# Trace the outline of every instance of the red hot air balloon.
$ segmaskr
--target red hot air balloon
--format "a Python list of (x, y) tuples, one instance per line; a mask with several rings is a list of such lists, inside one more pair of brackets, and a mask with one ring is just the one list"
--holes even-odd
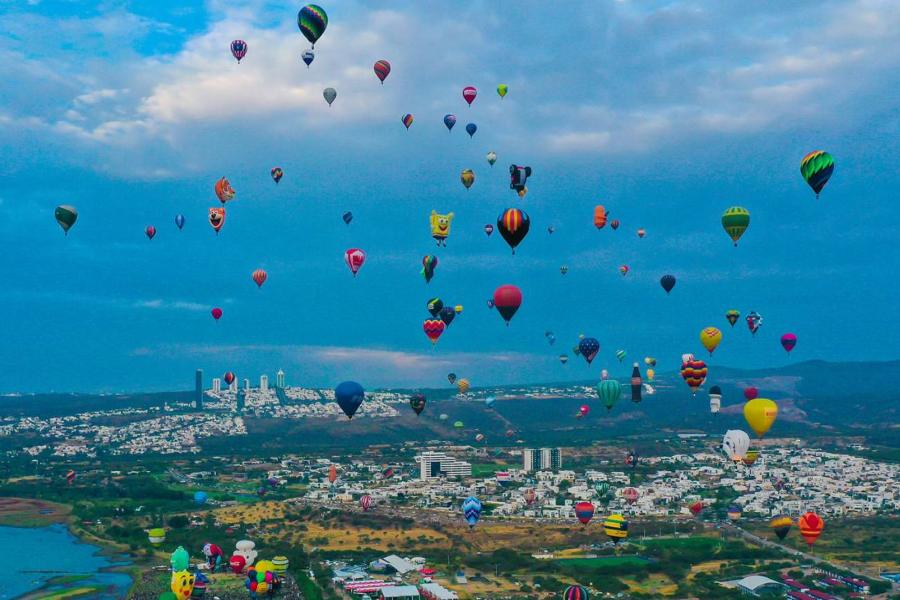
[(708, 371), (707, 367), (704, 361), (699, 360), (693, 357), (693, 355), (689, 355), (687, 360), (683, 361), (681, 367), (681, 375), (690, 388), (693, 394), (696, 394), (698, 388), (702, 385), (706, 378)]
[(630, 504), (634, 504), (638, 499), (640, 495), (637, 489), (631, 487), (627, 488), (623, 491), (623, 498)]
[(820, 535), (824, 528), (824, 520), (814, 512), (807, 512), (798, 519), (797, 524), (799, 530), (802, 536), (809, 546), (811, 548)]
[(246, 564), (246, 558), (242, 555), (238, 554), (234, 554), (230, 559), (229, 564), (231, 569), (234, 574), (241, 574)]
[(252, 278), (259, 288), (264, 284), (267, 279), (267, 272), (261, 269), (256, 269), (252, 274)]
[(223, 379), (227, 385), (231, 385), (235, 380), (236, 375), (232, 372), (226, 372), (223, 377)]
[(434, 346), (443, 333), (446, 328), (446, 325), (444, 321), (439, 319), (426, 319), (423, 324), (423, 330)]
[(590, 411), (590, 407), (587, 405), (581, 405), (579, 409), (578, 418), (581, 418), (587, 415)]
[(215, 307), (211, 310), (211, 314), (213, 318), (217, 321), (222, 317), (223, 313), (222, 309), (218, 307)]
[(374, 71), (383, 86), (385, 80), (388, 76), (391, 71), (391, 67), (390, 63), (386, 60), (381, 59), (377, 61), (374, 65)]
[(749, 401), (758, 398), (758, 388), (751, 386), (744, 389), (744, 395), (746, 400)]
[(595, 508), (591, 502), (582, 501), (575, 504), (575, 513), (577, 518), (583, 525), (587, 525), (591, 520), (594, 514)]
[(470, 107), (477, 95), (477, 88), (470, 86), (468, 86), (463, 89), (462, 93), (463, 97)]
[(781, 338), (781, 344), (785, 350), (789, 353), (793, 350), (797, 342), (797, 336), (792, 333), (785, 333)]
[(688, 506), (690, 511), (694, 516), (698, 516), (704, 509), (704, 505), (702, 501), (697, 501)]
[(521, 305), (523, 296), (521, 290), (517, 287), (513, 285), (502, 285), (495, 290), (493, 297), (494, 307), (498, 310), (508, 326), (510, 321)]
[(150, 225), (145, 228), (145, 233), (148, 238), (148, 239), (152, 240), (153, 238), (156, 234), (156, 228), (152, 225)]
[(366, 494), (360, 498), (360, 506), (364, 512), (368, 511), (372, 504), (372, 499), (370, 495)]
[(366, 259), (366, 254), (363, 250), (356, 248), (351, 248), (345, 251), (345, 262), (355, 278), (359, 270), (363, 265)]

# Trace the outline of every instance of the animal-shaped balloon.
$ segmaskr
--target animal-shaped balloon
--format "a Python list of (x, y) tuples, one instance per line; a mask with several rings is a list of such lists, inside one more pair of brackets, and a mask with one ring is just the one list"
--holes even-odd
[(187, 570), (173, 571), (171, 578), (170, 588), (177, 598), (184, 600), (190, 598), (194, 588), (195, 576)]
[(438, 246), (446, 246), (446, 240), (450, 233), (451, 225), (454, 216), (453, 212), (445, 214), (439, 214), (432, 210), (430, 217), (431, 234), (436, 241)]

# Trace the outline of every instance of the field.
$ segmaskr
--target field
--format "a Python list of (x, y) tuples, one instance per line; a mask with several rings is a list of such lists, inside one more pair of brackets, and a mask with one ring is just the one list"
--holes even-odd
[(643, 566), (647, 564), (648, 559), (637, 556), (602, 556), (591, 558), (575, 558), (558, 560), (554, 562), (565, 564), (565, 566), (584, 567), (626, 566), (624, 565), (635, 566)]
[(57, 522), (65, 521), (69, 517), (70, 508), (64, 505), (35, 499), (5, 497), (0, 499), (0, 525), (29, 527), (44, 526)]

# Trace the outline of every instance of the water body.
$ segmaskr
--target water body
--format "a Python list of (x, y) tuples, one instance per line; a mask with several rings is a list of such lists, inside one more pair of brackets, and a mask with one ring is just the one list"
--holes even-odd
[(125, 560), (100, 554), (101, 548), (83, 542), (69, 532), (63, 524), (39, 528), (0, 527), (0, 543), (4, 556), (0, 570), (3, 583), (0, 587), (0, 599), (11, 599), (41, 589), (53, 578), (72, 576), (84, 576), (84, 578), (67, 584), (52, 585), (44, 589), (48, 592), (85, 587), (99, 587), (97, 592), (90, 594), (90, 598), (111, 599), (124, 598), (131, 584), (131, 577), (125, 573), (104, 571), (110, 567), (128, 564)]

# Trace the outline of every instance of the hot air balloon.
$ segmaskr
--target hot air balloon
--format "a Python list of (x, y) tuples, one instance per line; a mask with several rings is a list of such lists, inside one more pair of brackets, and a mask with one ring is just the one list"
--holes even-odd
[(620, 225), (620, 221), (616, 219), (613, 219), (610, 223), (610, 225), (613, 230), (617, 230)]
[(566, 275), (569, 269), (567, 265), (562, 265), (560, 268), (560, 272), (562, 275)]
[(457, 375), (454, 373), (450, 373), (446, 376), (448, 380), (451, 385), (455, 383), (457, 379)]
[(237, 39), (232, 41), (230, 45), (231, 53), (238, 63), (244, 58), (248, 50), (248, 44), (243, 40)]
[(352, 381), (345, 381), (338, 385), (334, 391), (335, 400), (349, 419), (351, 419), (365, 399), (365, 392), (363, 388), (359, 383)]
[(598, 229), (602, 229), (606, 225), (608, 216), (606, 211), (603, 205), (596, 205), (594, 211), (594, 215), (593, 219), (595, 227)]
[(774, 517), (770, 521), (770, 527), (776, 534), (779, 540), (784, 540), (794, 523), (791, 517), (782, 514)]
[(588, 415), (590, 411), (590, 407), (589, 406), (585, 404), (580, 406), (579, 411), (577, 415), (578, 419), (584, 417)]
[(166, 534), (164, 528), (152, 528), (148, 530), (148, 540), (152, 546), (159, 546), (164, 542), (166, 538)]
[(689, 505), (689, 509), (693, 516), (698, 516), (702, 512), (705, 507), (702, 501), (697, 501)]
[(615, 544), (618, 544), (620, 540), (627, 538), (628, 532), (628, 521), (620, 514), (613, 514), (604, 519), (602, 525), (605, 534), (612, 539)]
[(487, 161), (491, 167), (496, 163), (497, 159), (497, 154), (493, 151), (489, 151), (486, 156)]
[(345, 262), (355, 278), (360, 268), (364, 265), (366, 258), (366, 253), (362, 250), (358, 248), (351, 248), (346, 250), (344, 256)]
[(702, 344), (708, 351), (712, 355), (714, 351), (718, 346), (722, 339), (722, 332), (718, 329), (714, 327), (707, 327), (700, 331), (700, 340)]
[(683, 362), (681, 368), (681, 375), (691, 389), (695, 395), (699, 387), (703, 384), (708, 372), (705, 362), (694, 358), (692, 354), (688, 360)]
[(655, 370), (651, 368), (646, 369), (646, 373), (648, 381), (652, 382), (654, 380), (655, 376)]
[(756, 398), (747, 402), (744, 407), (743, 412), (746, 420), (752, 430), (756, 433), (759, 438), (763, 437), (773, 424), (777, 416), (778, 410), (777, 404), (770, 399), (764, 398)]
[(597, 338), (587, 337), (581, 339), (577, 347), (579, 352), (585, 359), (589, 366), (601, 348)]
[(599, 499), (605, 499), (609, 493), (610, 489), (609, 483), (605, 481), (600, 481), (595, 484), (594, 488)]
[(583, 525), (587, 525), (593, 517), (595, 510), (595, 506), (590, 502), (583, 501), (576, 503), (574, 508), (576, 517)]
[(556, 340), (555, 334), (551, 331), (546, 331), (545, 333), (545, 337), (550, 345), (554, 344)]
[(626, 466), (630, 466), (633, 470), (637, 466), (639, 457), (636, 451), (632, 449), (626, 454), (624, 463), (625, 462)]
[(330, 484), (334, 484), (337, 479), (337, 472), (336, 465), (331, 464), (329, 468), (328, 479)]
[(615, 352), (615, 355), (619, 362), (622, 362), (625, 357), (626, 357), (627, 353), (625, 350), (620, 349)]
[(223, 313), (222, 309), (218, 307), (213, 307), (215, 308), (211, 309), (211, 314), (213, 318), (217, 321), (222, 317)]
[(183, 546), (178, 546), (174, 552), (170, 555), (170, 565), (174, 571), (180, 571), (185, 570), (189, 567), (190, 558), (188, 553)]
[(521, 305), (523, 297), (520, 289), (516, 286), (507, 284), (499, 287), (495, 290), (493, 297), (494, 306), (508, 325), (510, 321)]
[(380, 81), (383, 86), (385, 80), (391, 72), (391, 67), (390, 63), (386, 60), (382, 59), (375, 62), (373, 68), (376, 75)]
[(748, 328), (754, 336), (758, 330), (761, 326), (763, 319), (761, 315), (755, 311), (751, 311), (746, 317), (746, 321)]
[(267, 279), (267, 272), (262, 269), (256, 269), (252, 274), (252, 280), (256, 283), (259, 289), (264, 284)]
[(307, 65), (308, 69), (315, 57), (314, 52), (310, 50), (305, 50), (301, 55), (302, 60)]
[(246, 565), (246, 559), (243, 555), (239, 554), (233, 554), (229, 561), (229, 565), (233, 573), (238, 575), (242, 573), (244, 568)]
[(493, 396), (489, 396), (485, 398), (485, 404), (486, 408), (492, 408), (496, 402), (496, 398)]
[(742, 507), (737, 504), (733, 504), (728, 507), (727, 512), (727, 516), (731, 521), (735, 522), (739, 520), (742, 514)]
[(649, 367), (655, 367), (657, 363), (657, 361), (654, 357), (650, 357), (648, 356), (644, 358), (644, 363)]
[(758, 388), (751, 386), (744, 389), (744, 396), (747, 401), (752, 400), (758, 397)]
[(468, 123), (465, 129), (466, 131), (470, 136), (471, 139), (477, 131), (478, 127), (475, 123)]
[(481, 516), (482, 508), (481, 502), (475, 496), (470, 496), (465, 499), (462, 504), (462, 511), (467, 522), (470, 528), (473, 528)]
[(273, 167), (270, 172), (272, 178), (275, 183), (278, 184), (282, 178), (284, 173), (280, 167)]
[(196, 505), (202, 505), (207, 502), (208, 496), (206, 492), (200, 491), (196, 491), (193, 498)]
[(453, 114), (448, 114), (444, 116), (443, 121), (449, 133), (455, 125), (457, 121), (457, 117)]
[(345, 223), (345, 224), (349, 225), (353, 218), (353, 216), (352, 212), (348, 211), (342, 215), (342, 219)]
[(427, 311), (432, 315), (430, 316), (437, 318), (444, 305), (440, 298), (432, 298), (427, 301), (426, 307)]
[(175, 223), (179, 230), (183, 229), (183, 227), (185, 223), (185, 218), (182, 214), (178, 214), (175, 218)]
[(639, 238), (644, 238), (646, 234), (646, 230), (642, 228), (639, 228), (636, 233)]
[(338, 95), (335, 89), (331, 87), (323, 89), (323, 96), (330, 107)]
[(529, 505), (533, 504), (536, 499), (536, 494), (534, 488), (527, 488), (523, 493), (523, 498), (528, 506)]
[(800, 170), (804, 179), (816, 194), (817, 199), (820, 193), (829, 180), (834, 170), (834, 161), (829, 153), (822, 151), (813, 151), (805, 156), (802, 160)]
[(227, 202), (233, 199), (236, 193), (234, 189), (226, 178), (222, 177), (215, 183), (214, 188), (215, 193), (220, 202), (224, 205)]
[(731, 460), (738, 462), (742, 461), (748, 451), (750, 444), (750, 440), (749, 436), (746, 432), (739, 430), (729, 430), (724, 434), (722, 449), (726, 456)]
[(709, 391), (710, 411), (714, 414), (718, 413), (720, 409), (721, 405), (722, 392), (720, 386), (712, 386)]
[(562, 364), (566, 364), (568, 361), (568, 356), (565, 354), (560, 354), (559, 356), (559, 360), (561, 363)]
[(471, 385), (468, 379), (464, 378), (459, 378), (456, 384), (457, 386), (458, 393), (464, 395), (469, 391)]
[(364, 512), (368, 511), (372, 504), (372, 497), (367, 494), (361, 497), (359, 503), (360, 501), (360, 506)]
[(429, 283), (433, 277), (435, 269), (438, 264), (438, 258), (433, 255), (427, 255), (423, 257), (422, 262), (423, 267), (421, 273), (426, 281), (426, 283)]
[(484, 226), (484, 231), (487, 236), (490, 237), (494, 230), (494, 226), (489, 223)]
[(209, 214), (208, 219), (211, 226), (217, 234), (220, 231), (224, 224), (226, 214), (224, 207), (213, 207), (209, 209)]
[(742, 460), (743, 464), (747, 466), (751, 466), (755, 463), (758, 458), (760, 454), (759, 450), (751, 449), (747, 451), (747, 452)]
[(156, 228), (152, 225), (148, 225), (145, 229), (145, 235), (147, 236), (149, 240), (152, 240), (154, 236), (155, 238), (156, 232)]
[(721, 218), (722, 225), (726, 232), (731, 238), (735, 246), (750, 224), (750, 213), (746, 208), (735, 206), (726, 209)]
[(508, 92), (508, 85), (504, 84), (499, 84), (497, 87), (497, 92), (501, 99), (505, 97)]
[(301, 32), (312, 45), (313, 49), (316, 42), (322, 35), (327, 27), (328, 19), (326, 12), (320, 6), (313, 4), (309, 4), (302, 8), (298, 13), (298, 26)]
[(453, 425), (454, 428), (458, 429), (462, 429), (464, 426), (463, 422), (461, 421), (455, 421)]
[(420, 393), (414, 393), (411, 397), (409, 402), (411, 407), (414, 411), (417, 416), (421, 414), (425, 407), (426, 403), (426, 398), (424, 394)]
[(623, 490), (622, 495), (628, 504), (633, 504), (639, 499), (640, 495), (639, 491), (632, 487), (630, 487)]
[(566, 588), (566, 589), (563, 593), (563, 600), (591, 600), (587, 590), (582, 586), (578, 585), (574, 585)]
[(454, 307), (446, 306), (441, 309), (439, 314), (439, 318), (449, 327), (452, 323), (455, 318), (456, 314)]
[(626, 276), (630, 269), (628, 265), (627, 265), (622, 264), (619, 268), (619, 272), (620, 272), (622, 276)]
[(479, 443), (483, 442), (485, 440), (485, 436), (481, 433), (477, 433), (475, 437), (475, 441)]
[(226, 372), (223, 376), (223, 380), (224, 380), (226, 384), (230, 386), (235, 380), (236, 377), (234, 373), (229, 371), (230, 372)]
[(76, 473), (75, 471), (70, 469), (66, 474), (65, 477), (68, 485), (72, 485), (73, 484), (75, 479), (76, 479)]
[(631, 401), (637, 403), (641, 402), (642, 388), (643, 384), (637, 361), (636, 363), (634, 361), (631, 379), (631, 390), (632, 394)]
[(402, 122), (408, 131), (409, 128), (412, 124), (414, 120), (414, 116), (412, 114), (408, 113), (401, 118)]
[(464, 169), (461, 173), (460, 178), (461, 182), (467, 190), (472, 186), (475, 180), (475, 176), (474, 172), (470, 169)]
[(781, 344), (786, 352), (790, 353), (796, 345), (797, 341), (797, 336), (792, 333), (786, 333), (781, 336)]
[(56, 221), (64, 231), (64, 234), (67, 235), (68, 230), (75, 224), (78, 214), (77, 210), (72, 205), (61, 205), (56, 207), (54, 214)]
[(621, 396), (621, 385), (617, 380), (611, 379), (607, 379), (601, 381), (597, 386), (597, 391), (599, 398), (609, 412)]
[(511, 248), (514, 255), (516, 248), (526, 236), (530, 228), (530, 220), (526, 212), (517, 208), (508, 208), (499, 215), (497, 221), (497, 226), (502, 236)]
[(740, 312), (736, 310), (732, 309), (725, 312), (725, 319), (731, 324), (732, 328), (740, 317)]
[(443, 333), (447, 325), (441, 319), (426, 319), (423, 324), (423, 330), (431, 342), (435, 344)]
[(668, 274), (661, 277), (660, 284), (668, 294), (674, 287), (676, 283), (676, 278), (669, 274)]
[(464, 99), (468, 104), (470, 106), (475, 99), (477, 95), (477, 88), (470, 86), (466, 86), (462, 91), (462, 95)]

